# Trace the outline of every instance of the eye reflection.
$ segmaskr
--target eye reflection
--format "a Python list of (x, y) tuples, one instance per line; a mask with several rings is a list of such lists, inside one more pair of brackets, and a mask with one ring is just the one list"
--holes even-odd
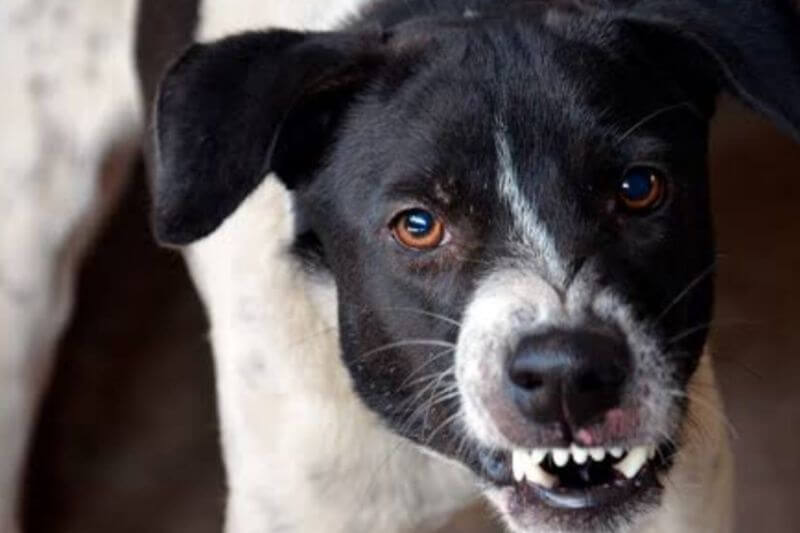
[(391, 230), (396, 240), (402, 245), (409, 248), (423, 251), (434, 249), (440, 245), (444, 237), (444, 225), (440, 218), (424, 208), (413, 208), (400, 213), (391, 224)]
[(659, 204), (663, 197), (664, 193), (664, 178), (661, 172), (655, 169), (648, 167), (634, 167), (626, 172), (622, 180), (619, 185), (618, 195), (623, 205), (628, 209), (634, 211), (640, 211), (653, 208)]

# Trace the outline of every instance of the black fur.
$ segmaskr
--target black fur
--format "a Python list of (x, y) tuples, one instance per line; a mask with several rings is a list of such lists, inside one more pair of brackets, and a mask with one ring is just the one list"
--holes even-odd
[(278, 171), (288, 185), (293, 186), (311, 172), (310, 162), (319, 161), (338, 120), (342, 103), (353, 89), (366, 81), (368, 73), (383, 59), (375, 52), (381, 45), (379, 33), (308, 35), (287, 30), (236, 36), (211, 45), (195, 45), (172, 67), (160, 87), (156, 105), (155, 231), (160, 240), (173, 244), (185, 244), (207, 234), (217, 227), (270, 171)]

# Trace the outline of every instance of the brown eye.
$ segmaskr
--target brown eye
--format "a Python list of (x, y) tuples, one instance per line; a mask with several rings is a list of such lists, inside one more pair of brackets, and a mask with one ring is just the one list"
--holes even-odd
[(443, 222), (432, 213), (424, 209), (416, 208), (401, 213), (394, 220), (391, 225), (392, 232), (397, 241), (404, 246), (418, 250), (431, 250), (440, 245), (444, 238), (445, 233)]
[(635, 211), (640, 211), (656, 207), (663, 198), (665, 186), (663, 175), (657, 170), (647, 167), (634, 167), (626, 172), (619, 186), (619, 197), (625, 207), (630, 210)]

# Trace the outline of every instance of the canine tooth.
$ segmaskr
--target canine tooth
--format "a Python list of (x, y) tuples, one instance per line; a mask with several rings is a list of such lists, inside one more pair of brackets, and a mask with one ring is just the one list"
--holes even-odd
[(613, 466), (613, 468), (623, 474), (627, 479), (631, 479), (635, 477), (647, 461), (647, 447), (643, 446), (632, 448), (623, 460)]
[(552, 452), (553, 463), (558, 467), (563, 467), (568, 463), (570, 455), (568, 449), (553, 449)]
[(648, 459), (651, 460), (655, 458), (656, 454), (656, 446), (654, 445), (652, 446), (650, 446), (648, 452)]
[(585, 463), (588, 458), (589, 452), (584, 448), (579, 447), (574, 444), (572, 444), (570, 449), (572, 457), (575, 463), (581, 465)]
[(606, 453), (605, 448), (589, 448), (588, 452), (593, 461), (600, 462), (604, 460)]
[(549, 489), (554, 487), (557, 479), (541, 468), (537, 463), (529, 462), (527, 470), (525, 471), (525, 475), (529, 483), (533, 483)]
[(534, 464), (538, 465), (544, 460), (547, 454), (548, 449), (537, 448), (530, 451), (530, 457)]
[(514, 450), (512, 454), (512, 470), (514, 479), (518, 482), (522, 482), (524, 480), (527, 469), (528, 470), (531, 463), (529, 455), (525, 452), (521, 450)]
[(608, 450), (609, 452), (612, 456), (613, 457), (617, 459), (621, 458), (624, 453), (623, 449), (619, 447), (614, 447)]

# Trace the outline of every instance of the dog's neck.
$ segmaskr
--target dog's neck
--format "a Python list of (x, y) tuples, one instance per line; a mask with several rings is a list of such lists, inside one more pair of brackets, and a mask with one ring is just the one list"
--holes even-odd
[(661, 507), (643, 531), (649, 532), (698, 531), (723, 532), (732, 530), (734, 472), (732, 454), (729, 441), (729, 428), (717, 387), (710, 352), (706, 351), (687, 389), (689, 408), (682, 433), (684, 442), (676, 459), (676, 464), (663, 482), (666, 489)]

